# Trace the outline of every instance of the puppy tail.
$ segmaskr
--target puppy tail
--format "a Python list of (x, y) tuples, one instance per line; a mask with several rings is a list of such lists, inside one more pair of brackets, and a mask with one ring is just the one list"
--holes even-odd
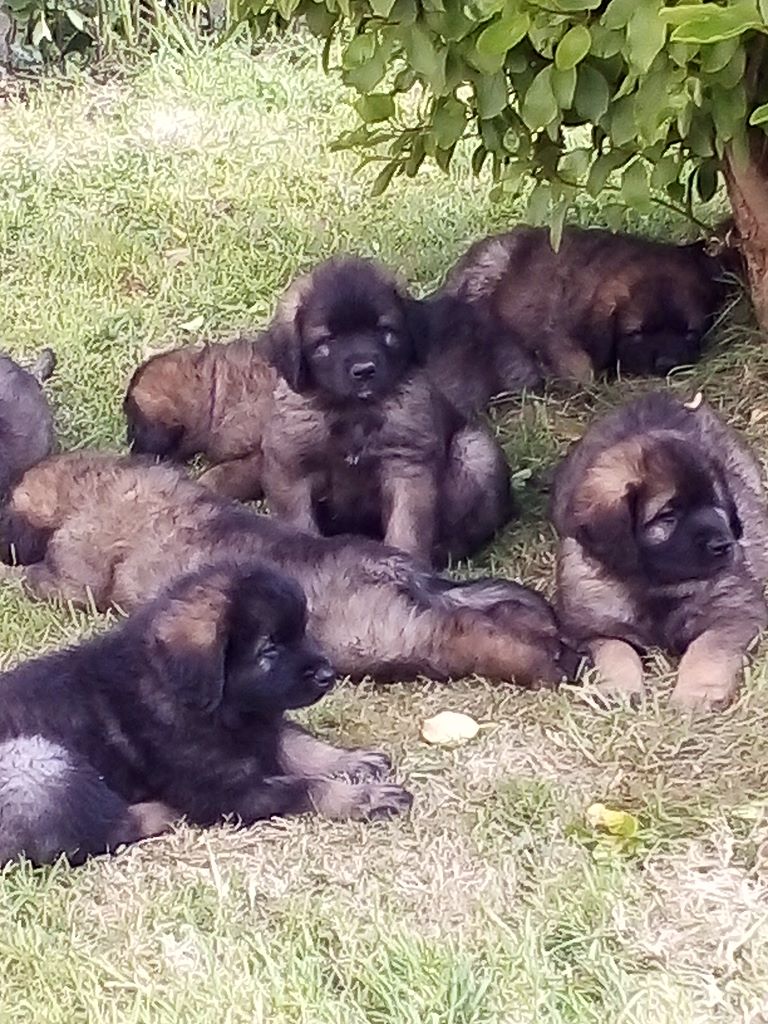
[(29, 371), (37, 381), (41, 385), (51, 377), (57, 366), (57, 357), (54, 351), (50, 347), (46, 347), (41, 352), (31, 367)]

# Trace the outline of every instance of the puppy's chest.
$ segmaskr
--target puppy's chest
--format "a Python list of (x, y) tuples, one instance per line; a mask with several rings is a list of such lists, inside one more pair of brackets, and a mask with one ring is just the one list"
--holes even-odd
[(361, 470), (370, 470), (381, 461), (394, 456), (404, 446), (393, 433), (383, 416), (375, 411), (369, 413), (347, 416), (341, 415), (330, 417), (327, 424), (328, 432), (328, 452), (329, 462), (338, 469), (346, 471)]

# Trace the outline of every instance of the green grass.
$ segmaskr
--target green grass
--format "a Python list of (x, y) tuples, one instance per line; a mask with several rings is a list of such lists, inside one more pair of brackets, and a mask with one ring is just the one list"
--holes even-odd
[[(667, 709), (671, 667), (658, 660), (647, 705), (635, 712), (601, 710), (586, 689), (533, 695), (471, 679), (451, 685), (344, 686), (307, 716), (320, 733), (348, 743), (376, 741), (391, 751), (416, 800), (412, 819), (367, 827), (305, 819), (267, 823), (247, 831), (186, 829), (74, 872), (11, 867), (0, 878), (0, 1023), (5, 1024), (290, 1024), (690, 1024), (766, 1020), (768, 983), (768, 651), (757, 651), (740, 703), (726, 713), (690, 723)], [(347, 94), (319, 71), (318, 53), (297, 41), (252, 59), (238, 49), (151, 61), (106, 84), (44, 85), (27, 104), (0, 108), (0, 341), (21, 357), (53, 343), (61, 359), (52, 390), (64, 444), (115, 447), (122, 443), (120, 400), (129, 373), (145, 353), (201, 332), (216, 335), (264, 322), (280, 289), (302, 268), (339, 249), (376, 255), (402, 270), (420, 291), (433, 285), (470, 240), (521, 219), (520, 207), (490, 205), (487, 181), (475, 182), (460, 159), (448, 178), (428, 172), (372, 201), (367, 193), (376, 169), (355, 176), (356, 158), (330, 152), (329, 142), (353, 121)], [(523, 516), (471, 570), (490, 567), (549, 588), (554, 548), (541, 494), (531, 484), (593, 415), (649, 384), (641, 382), (514, 402), (492, 414), (520, 482)], [(768, 455), (768, 357), (764, 343), (741, 317), (730, 315), (705, 363), (667, 383), (680, 394), (704, 393)], [(11, 581), (0, 588), (0, 643), (7, 664), (105, 625), (103, 619), (27, 603)], [(583, 813), (596, 800), (636, 813), (641, 828), (635, 849), (617, 854), (593, 844)], [(419, 721), (446, 706), (472, 714), (485, 725), (475, 742), (456, 750), (430, 749), (419, 740)], [(634, 225), (664, 238), (679, 234), (682, 225), (651, 217)], [(581, 221), (600, 223), (600, 208), (584, 203)]]

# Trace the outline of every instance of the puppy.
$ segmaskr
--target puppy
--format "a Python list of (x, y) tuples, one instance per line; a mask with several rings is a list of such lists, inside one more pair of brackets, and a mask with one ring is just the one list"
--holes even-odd
[(667, 393), (651, 393), (597, 421), (573, 448), (556, 471), (552, 496), (552, 517), (560, 538), (558, 566), (558, 603), (562, 624), (575, 640), (588, 646), (607, 689), (634, 696), (643, 690), (641, 653), (653, 645), (682, 656), (673, 700), (682, 707), (721, 708), (735, 696), (744, 651), (768, 620), (763, 588), (768, 572), (768, 516), (758, 463), (740, 438), (707, 405), (686, 406)]
[(485, 407), (491, 395), (537, 387), (551, 377), (588, 384), (596, 374), (666, 374), (675, 367), (696, 361), (701, 356), (702, 342), (724, 294), (718, 279), (724, 270), (720, 261), (705, 254), (702, 244), (676, 246), (596, 229), (565, 228), (558, 252), (552, 250), (548, 229), (519, 226), (511, 231), (476, 242), (455, 265), (428, 304), (432, 338), (427, 370), (439, 388), (463, 410)]
[[(188, 575), (117, 628), (79, 646), (27, 662), (0, 677), (0, 864), (24, 855), (37, 864), (48, 863), (64, 853), (73, 863), (162, 831), (177, 817), (205, 827), (231, 816), (247, 826), (262, 818), (313, 811), (332, 818), (366, 818), (398, 813), (410, 807), (411, 796), (399, 786), (370, 781), (390, 767), (385, 755), (365, 750), (336, 750), (284, 719), (285, 711), (313, 704), (333, 686), (334, 672), (305, 634), (306, 605), (298, 586), (273, 571), (251, 564), (219, 564)], [(369, 778), (355, 783), (335, 776), (341, 773)]]
[(419, 304), (380, 265), (365, 259), (335, 257), (290, 286), (268, 331), (267, 346), (280, 378), (274, 393), (274, 407), (264, 426), (264, 489), (271, 511), (292, 525), (307, 532), (326, 534), (361, 533), (437, 564), (470, 555), (484, 544), (511, 515), (509, 470), (502, 450), (486, 426), (468, 423), (431, 384), (420, 366), (426, 328)]
[(19, 480), (26, 470), (55, 451), (56, 441), (52, 411), (41, 385), (52, 374), (56, 362), (54, 354), (50, 349), (45, 349), (30, 370), (24, 369), (8, 356), (0, 353), (0, 498), (6, 496), (10, 487)]
[(166, 459), (185, 461), (195, 455), (203, 455), (212, 466), (201, 475), (200, 482), (220, 494), (242, 500), (254, 500), (262, 497), (262, 465), (261, 442), (265, 422), (270, 413), (272, 392), (278, 377), (263, 354), (260, 337), (240, 337), (232, 342), (185, 346), (151, 357), (134, 372), (124, 400), (128, 441), (133, 452), (150, 454)]
[(168, 464), (152, 464), (143, 459), (76, 452), (51, 458), (28, 472), (13, 492), (4, 512), (4, 557), (24, 564), (27, 589), (40, 598), (61, 598), (106, 609), (113, 603), (127, 610), (158, 593), (167, 581), (213, 560), (264, 561), (299, 582), (308, 600), (310, 630), (339, 673), (357, 678), (367, 674), (383, 681), (427, 676), (438, 679), (476, 674), (528, 685), (557, 682), (573, 668), (549, 605), (540, 595), (514, 582), (498, 579), (458, 583), (429, 572), (404, 553), (369, 539), (352, 537), (324, 538), (302, 533), (246, 507), (219, 498)]

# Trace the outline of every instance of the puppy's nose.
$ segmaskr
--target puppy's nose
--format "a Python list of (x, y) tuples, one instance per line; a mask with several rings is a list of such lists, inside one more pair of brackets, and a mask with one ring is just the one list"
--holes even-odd
[(336, 673), (328, 663), (319, 665), (312, 673), (312, 681), (318, 692), (324, 693), (330, 690), (334, 685), (336, 678)]
[(729, 555), (733, 546), (732, 541), (728, 538), (720, 536), (715, 536), (708, 539), (704, 545), (708, 554), (715, 558), (722, 558)]
[(372, 378), (376, 372), (376, 364), (372, 361), (366, 361), (353, 363), (349, 371), (351, 377), (357, 381), (363, 381)]

